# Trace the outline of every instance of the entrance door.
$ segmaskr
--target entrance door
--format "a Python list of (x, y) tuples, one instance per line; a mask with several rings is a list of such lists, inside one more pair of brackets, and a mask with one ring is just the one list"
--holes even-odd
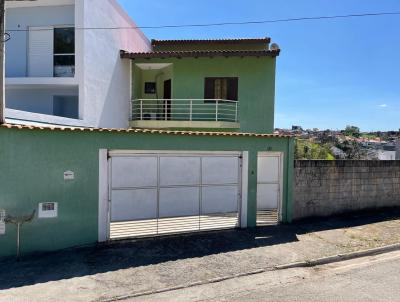
[(109, 151), (110, 159), (109, 188), (110, 192), (109, 217), (109, 239), (114, 239), (198, 231), (240, 227), (241, 183), (241, 153), (229, 152), (216, 152), (192, 153), (166, 152), (144, 153), (124, 151)]
[(171, 118), (171, 106), (172, 88), (172, 84), (171, 79), (164, 81), (164, 97), (163, 95), (164, 103), (165, 120), (170, 120)]
[(282, 170), (282, 154), (270, 152), (260, 152), (258, 156), (257, 191), (257, 225), (270, 225), (277, 224), (279, 220), (279, 211), (281, 203)]

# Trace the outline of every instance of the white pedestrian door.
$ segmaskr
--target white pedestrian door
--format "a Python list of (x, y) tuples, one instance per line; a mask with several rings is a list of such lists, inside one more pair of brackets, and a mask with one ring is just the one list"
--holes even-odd
[(279, 210), (281, 202), (282, 171), (282, 154), (270, 152), (261, 152), (258, 154), (257, 193), (257, 225), (266, 225), (277, 224), (279, 219)]
[(109, 195), (109, 238), (113, 239), (206, 230), (238, 227), (240, 214), (241, 162), (241, 157), (239, 153), (170, 153), (166, 152), (152, 153), (120, 152), (110, 152)]

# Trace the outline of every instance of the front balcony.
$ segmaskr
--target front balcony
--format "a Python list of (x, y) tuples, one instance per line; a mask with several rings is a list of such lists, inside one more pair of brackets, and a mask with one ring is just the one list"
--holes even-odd
[(133, 128), (145, 128), (149, 129), (153, 128), (160, 129), (165, 128), (174, 129), (191, 128), (214, 129), (240, 129), (238, 110), (238, 102), (236, 101), (217, 99), (136, 99), (131, 102), (131, 117), (130, 126)]

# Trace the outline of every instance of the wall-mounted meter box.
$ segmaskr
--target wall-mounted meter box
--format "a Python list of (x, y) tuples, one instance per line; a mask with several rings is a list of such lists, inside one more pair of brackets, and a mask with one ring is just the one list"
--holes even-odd
[(4, 209), (0, 209), (0, 235), (4, 235), (6, 231), (5, 220), (6, 215), (6, 211)]
[(46, 202), (44, 203), (39, 203), (38, 218), (56, 218), (58, 215), (58, 203), (54, 202)]

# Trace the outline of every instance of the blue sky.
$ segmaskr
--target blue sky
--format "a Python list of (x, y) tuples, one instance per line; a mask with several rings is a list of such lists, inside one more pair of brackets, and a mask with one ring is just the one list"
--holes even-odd
[[(199, 28), (147, 29), (143, 30), (149, 38), (166, 39), (197, 38), (271, 37), (282, 49), (277, 66), (276, 115), (275, 127), (289, 127), (293, 125), (301, 125), (306, 128), (341, 129), (350, 124), (359, 126), (363, 131), (378, 130), (396, 130), (400, 128), (400, 15), (390, 16), (283, 23)], [(311, 16), (350, 14), (357, 13), (400, 11), (400, 0), (297, 0), (276, 1), (266, 0), (206, 0), (198, 1), (176, 0), (118, 0), (139, 26), (155, 26), (159, 25), (249, 21)]]

